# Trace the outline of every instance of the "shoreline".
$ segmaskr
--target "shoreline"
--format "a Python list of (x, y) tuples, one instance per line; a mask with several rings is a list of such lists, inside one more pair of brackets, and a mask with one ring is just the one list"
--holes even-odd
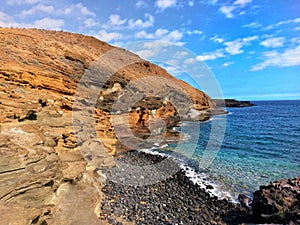
[[(207, 190), (192, 181), (178, 163), (171, 159), (159, 155), (155, 155), (139, 151), (130, 151), (119, 155), (116, 159), (118, 166), (114, 168), (106, 173), (108, 179), (102, 190), (106, 195), (101, 206), (102, 212), (100, 216), (103, 220), (107, 220), (112, 224), (116, 224), (121, 221), (134, 222), (137, 224), (234, 224), (255, 222), (251, 214), (251, 210), (243, 208), (241, 205), (230, 202), (225, 199), (219, 199), (210, 195)], [(151, 171), (144, 173), (140, 168), (158, 164), (164, 160), (169, 161), (168, 163), (172, 163), (173, 173), (165, 179), (160, 179), (161, 174), (156, 174)], [(136, 185), (136, 183), (130, 184), (133, 174), (141, 180), (141, 185)], [(153, 182), (149, 184), (144, 180), (158, 178), (157, 182)], [(141, 170), (137, 171), (131, 171), (138, 168)]]
[[(155, 147), (149, 149), (136, 150), (136, 151), (151, 155), (157, 155), (164, 158), (164, 157), (169, 158), (175, 162), (173, 163), (177, 163), (180, 168), (191, 181), (195, 184), (206, 190), (207, 193), (211, 195), (211, 197), (216, 197), (220, 200), (225, 199), (232, 203), (237, 203), (239, 205), (238, 196), (233, 196), (227, 191), (221, 190), (217, 181), (210, 178), (205, 172), (198, 169), (197, 161), (195, 161), (184, 156), (179, 153), (173, 152), (170, 150), (161, 150)], [(171, 154), (167, 153), (172, 152)]]
[[(277, 182), (273, 181), (267, 186), (261, 184), (258, 191), (253, 192), (254, 198), (252, 206), (250, 198), (242, 193), (237, 197), (242, 201), (240, 202), (231, 196), (231, 200), (216, 195), (213, 191), (224, 191), (206, 182), (211, 181), (208, 176), (201, 180), (194, 178), (202, 172), (194, 169), (192, 161), (183, 157), (177, 157), (171, 154), (155, 145), (151, 148), (131, 151), (122, 153), (116, 156), (116, 160), (117, 166), (105, 172), (107, 179), (103, 187), (104, 198), (100, 207), (101, 208), (100, 219), (107, 221), (111, 224), (183, 224), (255, 224), (270, 223), (285, 224), (289, 223), (300, 222), (297, 207), (297, 199), (292, 207), (287, 203), (295, 190), (300, 187), (300, 178), (296, 179), (288, 179)], [(275, 208), (271, 205), (265, 205), (260, 201), (265, 201), (272, 198), (272, 202), (280, 202), (279, 206)], [(153, 166), (164, 172), (170, 168), (171, 172), (169, 176), (165, 177), (160, 173), (150, 168)], [(167, 166), (165, 167), (158, 165), (163, 161), (167, 161)], [(288, 195), (282, 193), (283, 188), (287, 188)], [(272, 208), (272, 214), (268, 213), (271, 206)], [(290, 180), (299, 184), (290, 184)], [(131, 183), (133, 176), (135, 183)], [(250, 204), (253, 208), (249, 207), (249, 200)], [(276, 191), (273, 193), (274, 187)]]

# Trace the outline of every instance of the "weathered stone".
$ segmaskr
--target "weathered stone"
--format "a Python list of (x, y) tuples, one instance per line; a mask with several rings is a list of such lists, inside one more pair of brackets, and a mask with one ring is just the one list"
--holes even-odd
[(259, 190), (253, 193), (254, 197), (252, 205), (254, 215), (260, 218), (265, 222), (269, 222), (288, 223), (289, 221), (293, 221), (297, 223), (296, 221), (300, 219), (300, 177), (293, 179), (285, 179), (273, 182), (266, 186), (261, 186)]

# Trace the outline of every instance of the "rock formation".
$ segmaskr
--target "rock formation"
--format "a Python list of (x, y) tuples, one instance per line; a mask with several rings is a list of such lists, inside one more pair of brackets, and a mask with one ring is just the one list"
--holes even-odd
[[(113, 155), (129, 148), (119, 141), (128, 138), (123, 118), (129, 121), (130, 132), (135, 135), (128, 137), (131, 142), (133, 137), (146, 138), (154, 131), (154, 136), (167, 131), (159, 129), (161, 124), (165, 124), (166, 129), (170, 128), (191, 110), (208, 110), (212, 104), (208, 96), (185, 83), (174, 78), (163, 69), (125, 50), (116, 48), (94, 38), (71, 33), (30, 29), (16, 29), (0, 28), (0, 140), (0, 202), (1, 224), (100, 224), (98, 207), (103, 195), (101, 185), (105, 179), (102, 170), (114, 166)], [(87, 132), (85, 137), (78, 138), (78, 133), (85, 129), (80, 125), (88, 120), (92, 114), (94, 127), (101, 140), (102, 145)], [(78, 85), (84, 75), (93, 74), (108, 76), (101, 80), (95, 75), (83, 85), (82, 95), (78, 95)], [(98, 96), (95, 102), (89, 101), (89, 95)], [(128, 110), (127, 100), (133, 101)], [(93, 87), (102, 91), (93, 93)], [(79, 112), (78, 116), (74, 120), (74, 112)], [(116, 136), (116, 126), (121, 137)], [(79, 108), (72, 107), (77, 101)], [(102, 57), (111, 52), (110, 57)], [(105, 60), (107, 68), (102, 67)], [(131, 88), (127, 88), (135, 82)], [(151, 79), (151, 84), (147, 79)]]
[(266, 186), (260, 186), (260, 189), (252, 194), (254, 195), (253, 204), (252, 202), (253, 213), (258, 219), (264, 223), (269, 223), (300, 224), (300, 177), (292, 179), (283, 179), (278, 181), (272, 182)]

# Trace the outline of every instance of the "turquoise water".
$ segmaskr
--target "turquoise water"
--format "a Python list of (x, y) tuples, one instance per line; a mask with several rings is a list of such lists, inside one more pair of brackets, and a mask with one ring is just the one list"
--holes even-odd
[[(188, 122), (183, 124), (182, 130), (188, 135), (187, 142), (175, 145), (169, 144), (167, 150), (174, 150), (183, 154), (190, 151), (196, 145), (190, 162), (192, 167), (200, 173), (204, 173), (210, 181), (215, 183), (221, 193), (229, 192), (232, 197), (236, 198), (239, 193), (244, 193), (250, 195), (262, 185), (268, 184), (272, 180), (300, 176), (300, 101), (260, 101), (254, 102), (257, 106), (253, 107), (239, 108), (228, 108), (229, 114), (225, 116), (216, 116), (210, 121), (202, 123)], [(225, 136), (220, 149), (213, 162), (205, 170), (198, 166), (196, 162), (200, 162), (207, 144), (212, 124), (216, 120), (222, 122), (226, 121), (226, 127)], [(200, 128), (200, 135), (198, 132)]]

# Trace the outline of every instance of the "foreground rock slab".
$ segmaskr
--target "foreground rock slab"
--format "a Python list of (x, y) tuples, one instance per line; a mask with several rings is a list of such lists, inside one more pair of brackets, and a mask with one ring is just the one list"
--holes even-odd
[(260, 186), (260, 189), (254, 193), (254, 197), (252, 205), (253, 211), (255, 216), (260, 220), (267, 223), (281, 223), (300, 224), (300, 177), (292, 179), (284, 179), (272, 182), (266, 186)]

